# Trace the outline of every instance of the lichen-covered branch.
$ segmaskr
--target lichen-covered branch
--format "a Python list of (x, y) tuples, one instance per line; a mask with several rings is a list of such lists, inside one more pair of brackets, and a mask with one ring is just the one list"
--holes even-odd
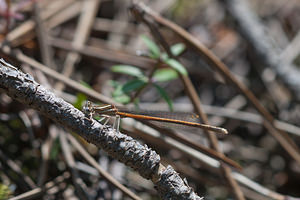
[(12, 98), (31, 107), (36, 109), (57, 123), (66, 128), (77, 133), (89, 142), (94, 144), (105, 151), (111, 156), (137, 171), (141, 176), (147, 179), (151, 179), (157, 186), (158, 194), (164, 199), (201, 199), (180, 177), (171, 167), (164, 168), (160, 163), (160, 156), (154, 151), (147, 147), (147, 145), (142, 145), (133, 138), (116, 131), (109, 126), (104, 126), (95, 120), (88, 119), (82, 112), (44, 88), (43, 86), (38, 84), (30, 75), (22, 72), (1, 59), (0, 62), (0, 89), (8, 94)]

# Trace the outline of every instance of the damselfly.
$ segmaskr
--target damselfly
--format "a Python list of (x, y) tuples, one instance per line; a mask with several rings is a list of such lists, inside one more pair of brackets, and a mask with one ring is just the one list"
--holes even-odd
[[(124, 118), (128, 117), (130, 118), (151, 121), (155, 121), (165, 123), (170, 123), (182, 125), (186, 126), (199, 128), (205, 130), (212, 131), (217, 133), (226, 134), (228, 133), (226, 129), (223, 128), (200, 123), (187, 121), (186, 120), (176, 119), (175, 119), (169, 116), (173, 115), (177, 115), (177, 113), (175, 112), (169, 112), (165, 115), (169, 117), (151, 115), (151, 111), (147, 111), (146, 114), (142, 111), (136, 111), (130, 110), (123, 108), (118, 108), (114, 105), (106, 105), (102, 106), (94, 105), (89, 101), (88, 100), (83, 108), (83, 112), (91, 118), (95, 115), (97, 115), (101, 117), (109, 119), (111, 116), (116, 117), (116, 123), (114, 123), (114, 128), (115, 126), (117, 131), (119, 130), (120, 118)], [(165, 112), (161, 112), (165, 114), (167, 113)], [(108, 121), (108, 119), (105, 123), (105, 125)]]
[[(198, 122), (192, 122), (185, 120), (179, 120), (178, 117), (184, 117), (188, 113), (177, 113), (161, 111), (157, 112), (158, 111), (136, 111), (130, 110), (126, 108), (120, 108), (113, 105), (103, 105), (105, 106), (94, 105), (88, 100), (83, 108), (83, 112), (91, 119), (94, 115), (99, 116), (103, 119), (108, 119), (104, 122), (104, 126), (111, 117), (117, 117), (113, 126), (118, 132), (119, 128), (120, 118), (128, 117), (141, 120), (146, 120), (159, 122), (166, 123), (170, 123), (199, 128), (212, 131), (223, 134), (227, 134), (228, 133), (226, 129), (209, 125), (197, 123)], [(241, 166), (234, 161), (228, 158), (223, 154), (219, 152), (209, 149), (202, 148), (202, 151), (217, 159), (218, 159), (238, 169), (241, 169)], [(178, 119), (173, 119), (172, 116), (173, 114)], [(152, 112), (155, 116), (150, 116)], [(195, 118), (195, 115), (190, 115), (194, 118)]]

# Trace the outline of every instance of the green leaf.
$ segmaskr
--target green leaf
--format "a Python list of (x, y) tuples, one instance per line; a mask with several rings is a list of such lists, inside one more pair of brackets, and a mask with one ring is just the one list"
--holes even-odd
[(123, 85), (115, 81), (113, 82), (116, 89), (112, 92), (112, 96), (115, 101), (120, 103), (125, 104), (129, 103), (131, 99), (129, 95), (125, 94), (128, 93), (129, 93), (131, 89), (133, 89), (137, 86), (133, 84), (136, 82), (134, 81), (135, 82), (130, 81)]
[(178, 73), (173, 69), (169, 68), (165, 68), (163, 69), (159, 69), (154, 72), (153, 79), (156, 82), (164, 82), (176, 79), (177, 77), (178, 79)]
[(134, 91), (145, 85), (147, 83), (146, 79), (135, 79), (133, 80), (132, 80), (123, 85), (122, 90), (124, 93), (128, 93), (132, 91)]
[(115, 88), (115, 89), (112, 93), (112, 97), (117, 97), (123, 95), (124, 93), (122, 89), (123, 85), (119, 85), (119, 86)]
[(85, 94), (81, 93), (77, 93), (75, 103), (74, 101), (73, 105), (75, 108), (80, 109), (82, 108), (82, 106), (87, 99), (87, 96)]
[(171, 46), (171, 51), (173, 55), (173, 56), (177, 56), (181, 54), (185, 49), (185, 45), (182, 43), (178, 43), (176, 44)]
[(176, 70), (179, 73), (186, 76), (188, 74), (184, 66), (176, 60), (171, 58), (164, 61), (164, 62), (172, 68)]
[(117, 81), (113, 80), (109, 80), (108, 84), (112, 87), (115, 88), (116, 88), (120, 85), (122, 85)]
[(154, 59), (158, 59), (160, 56), (160, 50), (156, 43), (154, 42), (148, 37), (144, 35), (141, 36), (141, 37), (144, 42), (149, 50), (151, 54), (150, 57)]
[(120, 103), (125, 104), (129, 103), (131, 99), (128, 95), (124, 94), (120, 96), (118, 96), (113, 98), (114, 100)]
[(166, 53), (162, 53), (161, 56), (161, 60), (164, 61), (168, 60), (169, 58), (168, 54)]
[(111, 71), (119, 73), (126, 74), (131, 76), (140, 77), (144, 77), (143, 72), (138, 68), (134, 66), (126, 65), (114, 65), (113, 67), (112, 65)]
[(118, 97), (122, 95), (124, 95), (124, 93), (122, 89), (123, 85), (117, 81), (111, 80), (110, 79), (109, 83), (114, 89), (113, 93), (112, 91), (112, 96), (113, 98)]
[(166, 91), (158, 85), (156, 84), (154, 84), (155, 87), (161, 96), (167, 103), (169, 107), (170, 111), (173, 111), (173, 106), (172, 101), (169, 97)]
[[(181, 54), (185, 49), (185, 45), (181, 43), (177, 43), (179, 44), (176, 44), (172, 46), (171, 47), (171, 53), (174, 55), (172, 56), (177, 56)], [(165, 61), (169, 59), (169, 57), (167, 53), (161, 53), (161, 60)]]
[(139, 78), (141, 79), (136, 79), (129, 81), (123, 85), (116, 81), (111, 81), (110, 83), (115, 89), (112, 94), (113, 99), (118, 102), (125, 104), (129, 103), (131, 99), (129, 95), (127, 94), (130, 93), (130, 92), (138, 89), (147, 83), (147, 78)]

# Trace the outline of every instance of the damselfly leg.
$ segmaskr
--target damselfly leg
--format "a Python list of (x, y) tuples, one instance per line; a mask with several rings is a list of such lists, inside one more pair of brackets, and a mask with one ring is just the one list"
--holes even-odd
[(118, 115), (116, 115), (115, 120), (113, 126), (114, 129), (118, 132), (119, 132), (120, 122), (120, 116)]
[(97, 116), (102, 117), (97, 121), (101, 122), (104, 120), (103, 126), (107, 125), (109, 121), (112, 117), (114, 117), (113, 128), (114, 129), (118, 132), (119, 132), (120, 120), (120, 116), (116, 114), (116, 108), (112, 105), (106, 105), (102, 106), (92, 105), (93, 104), (89, 101), (87, 101), (82, 109), (86, 116), (88, 116), (89, 119), (91, 119), (95, 116)]

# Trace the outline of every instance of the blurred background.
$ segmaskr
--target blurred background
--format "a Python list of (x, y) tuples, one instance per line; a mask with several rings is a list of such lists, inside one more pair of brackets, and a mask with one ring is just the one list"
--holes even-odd
[[(202, 117), (197, 105), (206, 113), (209, 124), (226, 128), (229, 135), (218, 135), (218, 149), (243, 169), (230, 166), (230, 172), (246, 199), (285, 199), (300, 196), (300, 167), (298, 146), (300, 141), (300, 68), (300, 3), (296, 0), (227, 0), (223, 1), (211, 0), (144, 0), (141, 7), (128, 0), (0, 0), (1, 58), (33, 76), (37, 82), (80, 109), (87, 99), (99, 104), (111, 103), (130, 106), (135, 109), (196, 113)], [(1, 91), (0, 96), (0, 199), (5, 199), (31, 191), (27, 199), (131, 199), (115, 185), (106, 180), (96, 166), (89, 163), (87, 158), (81, 154), (78, 145), (84, 146), (83, 151), (95, 159), (97, 165), (142, 199), (159, 199), (153, 183), (118, 161), (108, 156), (105, 152), (86, 142), (75, 133), (69, 133), (36, 111), (11, 99)], [(160, 154), (163, 165), (172, 165), (196, 192), (207, 199), (238, 199), (216, 160), (206, 151), (199, 152), (201, 147), (210, 148), (212, 140), (202, 130), (182, 129), (175, 127), (153, 128), (131, 120), (123, 119), (120, 130), (152, 148)], [(232, 73), (222, 73), (216, 65), (220, 60)], [(261, 114), (253, 104), (256, 100), (267, 110), (267, 114)], [(239, 89), (241, 85), (254, 93), (252, 98)], [(186, 39), (173, 23), (190, 33)], [(46, 191), (34, 193), (32, 189), (43, 186)], [(196, 41), (200, 42), (200, 46), (210, 52), (198, 50)], [(236, 82), (229, 78), (234, 75)], [(92, 89), (97, 95), (91, 95)], [(287, 135), (284, 138), (275, 135)], [(191, 95), (193, 90), (197, 97)], [(287, 142), (286, 146), (280, 144)]]

